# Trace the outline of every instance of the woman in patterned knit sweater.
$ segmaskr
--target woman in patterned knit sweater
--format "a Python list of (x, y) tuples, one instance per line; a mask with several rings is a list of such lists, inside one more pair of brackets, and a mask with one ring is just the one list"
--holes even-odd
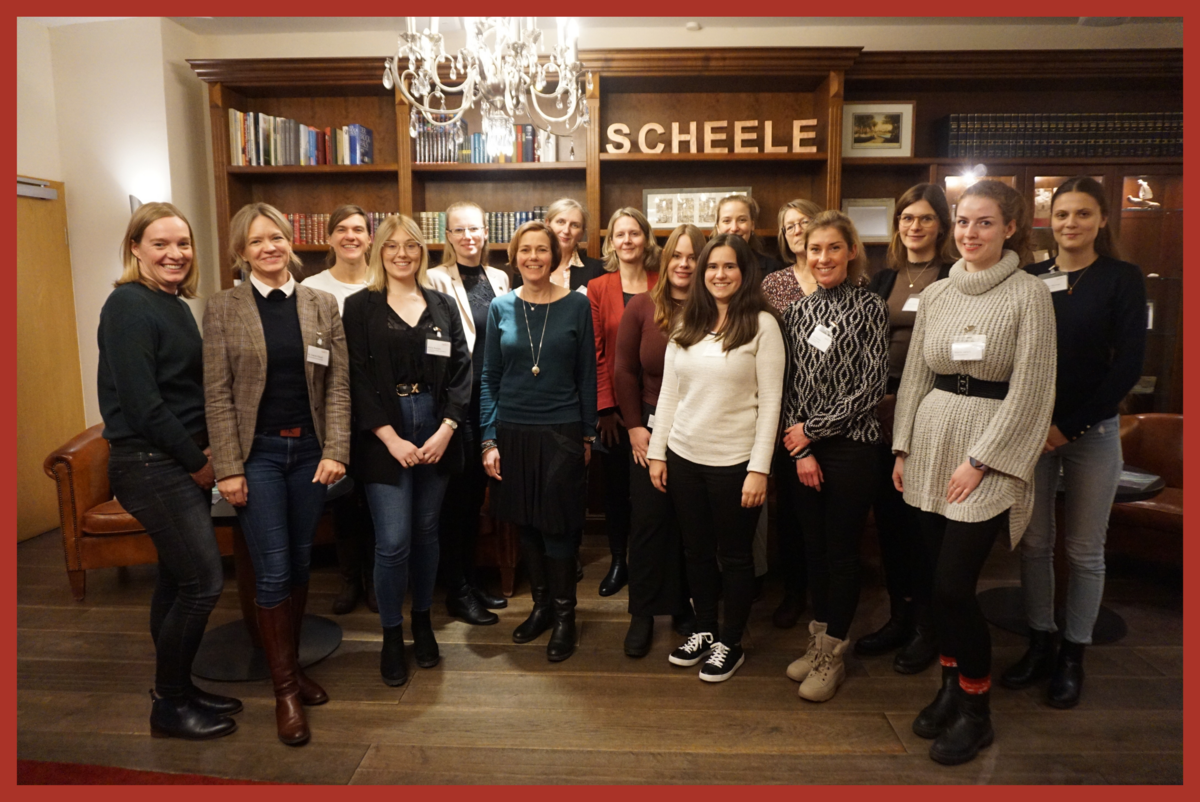
[(870, 485), (862, 480), (877, 470), (880, 428), (875, 409), (884, 393), (887, 369), (887, 304), (875, 293), (852, 285), (866, 269), (867, 258), (852, 221), (840, 211), (830, 210), (817, 215), (804, 234), (804, 251), (810, 271), (818, 286), (815, 292), (790, 305), (782, 314), (782, 326), (788, 346), (790, 369), (785, 394), (785, 447), (795, 462), (793, 469), (800, 481), (798, 515), (803, 536), (814, 615), (807, 652), (788, 667), (787, 676), (801, 683), (799, 697), (818, 703), (832, 698), (845, 676), (843, 657), (860, 590), (858, 544), (873, 495)]
[(1014, 548), (1029, 521), (1033, 500), (1033, 472), (1049, 431), (1056, 363), (1055, 324), (1050, 294), (1043, 282), (1019, 269), (1029, 258), (1029, 212), (1020, 194), (997, 181), (979, 181), (962, 194), (955, 219), (955, 240), (962, 256), (946, 280), (934, 283), (922, 293), (898, 397), (893, 436), (894, 482), (908, 504), (920, 508), (921, 529), (931, 555), (936, 555), (933, 602), (935, 627), (941, 633), (943, 685), (934, 701), (917, 716), (912, 729), (922, 737), (935, 738), (929, 754), (938, 762), (952, 765), (969, 761), (993, 740), (989, 706), (991, 647), (989, 630), (974, 595), (978, 577), (998, 534), (1006, 529)]

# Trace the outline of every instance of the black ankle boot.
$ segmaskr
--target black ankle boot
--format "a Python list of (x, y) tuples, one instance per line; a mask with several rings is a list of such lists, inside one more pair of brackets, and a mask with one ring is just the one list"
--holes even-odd
[(1079, 702), (1084, 679), (1083, 660), (1085, 645), (1071, 642), (1064, 638), (1061, 643), (1049, 686), (1047, 700), (1051, 706), (1061, 709), (1074, 708)]
[(440, 660), (438, 645), (432, 628), (429, 610), (421, 611), (412, 610), (411, 615), (411, 624), (414, 656), (418, 666), (422, 668), (431, 668), (437, 666)]
[(942, 684), (933, 702), (921, 710), (912, 725), (913, 732), (922, 738), (935, 739), (948, 725), (956, 710), (956, 695), (959, 673), (957, 667), (942, 666)]
[(383, 643), (381, 652), (380, 665), (381, 674), (385, 684), (394, 687), (403, 685), (408, 678), (403, 637), (402, 626), (383, 627)]
[(961, 687), (955, 690), (957, 698), (957, 714), (930, 747), (930, 757), (935, 761), (945, 765), (956, 765), (972, 761), (981, 749), (991, 745), (994, 739), (994, 733), (990, 720), (990, 691), (979, 694), (966, 693)]
[(331, 605), (331, 611), (337, 615), (343, 615), (352, 612), (357, 605), (362, 593), (362, 587), (358, 579), (343, 575), (343, 585)]
[(1006, 688), (1017, 690), (1029, 687), (1050, 676), (1054, 666), (1054, 633), (1031, 629), (1029, 636), (1029, 648), (1020, 659), (1001, 674), (1000, 684)]
[(891, 600), (891, 614), (888, 621), (878, 630), (856, 640), (854, 644), (854, 653), (858, 656), (878, 656), (899, 648), (909, 641), (913, 634), (912, 603), (902, 598)]
[(649, 615), (633, 615), (630, 624), (624, 643), (624, 652), (627, 656), (637, 658), (645, 657), (650, 651), (653, 639), (654, 617)]
[(547, 647), (547, 657), (552, 662), (566, 661), (575, 651), (576, 635), (575, 607), (577, 602), (574, 559), (556, 559), (546, 558), (548, 583), (553, 607), (553, 629)]
[(939, 642), (928, 607), (914, 604), (913, 609), (914, 625), (910, 639), (896, 654), (893, 663), (893, 668), (898, 674), (913, 674), (922, 672), (935, 661), (939, 654)]
[(188, 693), (192, 706), (217, 715), (229, 716), (243, 711), (243, 705), (241, 701), (235, 698), (209, 693), (192, 684)]
[(491, 625), (499, 622), (499, 616), (484, 607), (468, 585), (464, 585), (456, 591), (447, 593), (446, 603), (447, 609), (450, 615), (461, 619), (472, 625)]
[(471, 592), (480, 603), (486, 608), (491, 610), (508, 608), (508, 600), (501, 596), (496, 596), (491, 594), (486, 590), (480, 587), (471, 585)]
[(547, 580), (545, 556), (539, 548), (530, 546), (522, 540), (522, 559), (525, 564), (530, 583), (533, 607), (527, 619), (514, 630), (512, 638), (515, 643), (523, 644), (532, 641), (548, 630), (553, 625), (553, 614)]
[(628, 582), (628, 570), (624, 551), (612, 551), (612, 560), (609, 571), (601, 582), (599, 588), (599, 595), (605, 597), (613, 595), (621, 590)]
[(185, 695), (176, 697), (160, 697), (152, 689), (150, 693), (152, 700), (152, 711), (150, 717), (151, 736), (160, 738), (173, 737), (191, 740), (209, 740), (227, 735), (237, 730), (237, 723), (231, 718), (202, 709), (194, 704), (189, 696)]

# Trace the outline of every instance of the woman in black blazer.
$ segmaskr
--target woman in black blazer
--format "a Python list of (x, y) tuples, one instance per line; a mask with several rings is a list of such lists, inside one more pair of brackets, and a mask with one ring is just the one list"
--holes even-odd
[[(564, 197), (556, 200), (548, 207), (545, 220), (559, 242), (561, 256), (550, 277), (550, 283), (587, 294), (586, 287), (591, 279), (604, 274), (604, 260), (589, 257), (581, 248), (588, 234), (588, 215), (582, 204), (571, 198)], [(523, 284), (520, 273), (514, 270), (512, 285), (514, 289)]]
[(412, 632), (417, 665), (428, 669), (440, 661), (429, 615), (439, 556), (438, 535), (439, 514), (450, 472), (463, 469), (463, 453), (456, 430), (469, 409), (472, 376), (470, 352), (454, 300), (425, 286), (429, 252), (416, 222), (404, 215), (388, 217), (378, 228), (369, 265), (367, 290), (348, 297), (345, 307), (345, 327), (351, 370), (352, 401), (357, 425), (364, 435), (353, 469), (357, 479), (364, 484), (376, 531), (375, 585), (384, 637), (380, 671), (386, 684), (397, 687), (407, 680), (402, 629), (402, 607), (410, 574), (413, 583)]

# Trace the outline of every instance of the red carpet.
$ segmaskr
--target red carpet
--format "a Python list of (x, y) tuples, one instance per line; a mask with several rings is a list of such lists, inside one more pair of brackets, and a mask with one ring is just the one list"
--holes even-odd
[(273, 784), (255, 781), (222, 778), (195, 774), (182, 774), (146, 771), (104, 766), (57, 762), (18, 760), (17, 773), (17, 783), (33, 785), (214, 785)]

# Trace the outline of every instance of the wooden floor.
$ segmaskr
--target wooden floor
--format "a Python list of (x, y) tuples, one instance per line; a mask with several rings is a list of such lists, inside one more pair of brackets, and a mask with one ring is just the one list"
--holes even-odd
[[(587, 577), (580, 587), (579, 649), (569, 661), (552, 665), (545, 658), (546, 637), (522, 647), (511, 643), (511, 631), (531, 609), (524, 582), (496, 627), (472, 627), (448, 618), (436, 602), (433, 619), (444, 660), (435, 670), (413, 669), (408, 685), (390, 689), (379, 680), (379, 619), (364, 609), (338, 619), (346, 636), (339, 650), (308, 672), (326, 687), (333, 701), (309, 712), (313, 741), (303, 748), (286, 747), (276, 740), (269, 682), (205, 685), (245, 700), (236, 734), (203, 744), (149, 738), (147, 690), (153, 682), (153, 653), (146, 622), (154, 568), (89, 571), (86, 603), (70, 598), (57, 531), (18, 546), (18, 757), (263, 780), (314, 783), (1173, 783), (1182, 782), (1182, 622), (1180, 585), (1111, 570), (1105, 602), (1125, 617), (1131, 633), (1119, 644), (1088, 649), (1085, 699), (1075, 711), (1057, 711), (1041, 703), (1038, 689), (992, 692), (996, 743), (970, 765), (946, 769), (928, 759), (928, 742), (911, 734), (910, 721), (937, 690), (936, 668), (909, 678), (892, 672), (889, 658), (847, 659), (848, 678), (834, 700), (820, 705), (801, 701), (783, 669), (803, 648), (803, 628), (776, 630), (768, 618), (781, 590), (771, 583), (752, 613), (745, 664), (732, 680), (714, 686), (699, 682), (696, 669), (675, 669), (665, 658), (678, 641), (665, 618), (658, 619), (653, 653), (640, 661), (625, 657), (621, 649), (627, 622), (625, 592), (604, 600), (595, 591), (608, 563), (602, 538), (589, 534), (583, 550)], [(864, 592), (851, 637), (873, 630), (887, 617), (875, 554), (865, 554)], [(313, 572), (310, 611), (325, 613), (339, 582), (328, 555), (317, 555), (324, 564)], [(982, 587), (1017, 583), (1017, 558), (999, 547), (985, 571)], [(996, 674), (1023, 652), (1021, 638), (993, 629)], [(232, 573), (210, 626), (238, 618)]]

